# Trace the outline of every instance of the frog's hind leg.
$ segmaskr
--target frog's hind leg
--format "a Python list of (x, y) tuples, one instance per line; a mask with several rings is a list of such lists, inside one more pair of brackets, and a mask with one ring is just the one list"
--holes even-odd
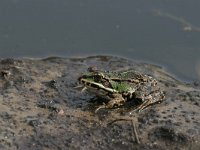
[(162, 101), (152, 102), (152, 99), (146, 99), (148, 100), (144, 100), (146, 101), (144, 102), (135, 108), (136, 111), (140, 112), (146, 108), (157, 103), (160, 103)]
[(141, 104), (134, 109), (139, 112), (140, 112), (150, 105), (151, 103), (151, 101), (149, 100), (147, 100)]

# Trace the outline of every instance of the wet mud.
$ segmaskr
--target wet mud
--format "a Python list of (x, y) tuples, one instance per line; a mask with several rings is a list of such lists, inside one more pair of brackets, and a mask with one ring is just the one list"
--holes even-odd
[[(185, 83), (177, 80), (160, 67), (154, 65), (128, 60), (121, 58), (106, 56), (95, 56), (97, 57), (79, 58), (72, 58), (74, 59), (53, 57), (44, 59), (0, 59), (0, 144), (0, 149), (22, 150), (23, 149), (37, 150), (76, 149), (158, 149), (190, 149), (200, 149), (200, 85), (198, 82), (192, 83)], [(142, 73), (151, 75), (159, 81), (159, 86), (165, 91), (166, 95), (165, 101), (147, 108), (141, 112), (132, 111), (130, 106), (126, 106), (114, 109), (102, 109), (95, 113), (95, 109), (99, 106), (101, 102), (96, 96), (86, 92), (81, 92), (76, 88), (78, 77), (91, 66), (95, 66), (103, 70), (107, 70), (118, 71), (132, 69), (136, 70)]]

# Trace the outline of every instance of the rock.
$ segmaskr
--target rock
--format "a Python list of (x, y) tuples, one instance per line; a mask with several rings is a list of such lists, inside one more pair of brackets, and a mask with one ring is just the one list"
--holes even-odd
[[(0, 129), (1, 133), (0, 140), (0, 149), (70, 149), (152, 149), (170, 149), (185, 149), (189, 149), (198, 147), (200, 137), (200, 95), (199, 84), (195, 83), (187, 84), (177, 80), (172, 77), (164, 70), (161, 67), (144, 63), (139, 63), (121, 58), (108, 56), (95, 56), (86, 58), (73, 58), (73, 59), (54, 57), (43, 59), (1, 59), (0, 64), (0, 111)], [(96, 96), (89, 93), (82, 93), (79, 89), (75, 88), (77, 85), (77, 80), (80, 75), (87, 70), (90, 66), (94, 66), (103, 70), (109, 70), (116, 71), (133, 69), (144, 74), (149, 74), (158, 80), (159, 86), (166, 92), (166, 99), (162, 103), (154, 105), (140, 112), (136, 112), (132, 110), (133, 108), (131, 103), (127, 103), (127, 105), (116, 109), (103, 109), (95, 113), (95, 111), (101, 103), (96, 101)], [(135, 134), (137, 134), (141, 144), (137, 144), (135, 140)], [(135, 131), (131, 123), (132, 119), (136, 127)]]

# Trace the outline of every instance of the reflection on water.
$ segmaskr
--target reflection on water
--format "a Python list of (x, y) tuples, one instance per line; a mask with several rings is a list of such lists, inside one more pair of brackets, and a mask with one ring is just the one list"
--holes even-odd
[(52, 0), (2, 0), (0, 3), (0, 16), (1, 20), (0, 27), (0, 57), (21, 57), (25, 56), (32, 57), (45, 57), (51, 55), (55, 55), (71, 57), (104, 54), (114, 55), (160, 64), (167, 67), (170, 71), (178, 77), (185, 80), (200, 80), (200, 64), (200, 22), (199, 18), (200, 8), (200, 1), (192, 0), (175, 0), (171, 1), (165, 0), (127, 0), (126, 2), (119, 0), (103, 0), (99, 1), (95, 0), (58, 0), (60, 1)]
[(181, 17), (179, 17), (169, 13), (160, 11), (161, 10), (153, 10), (154, 13), (155, 11), (155, 15), (168, 18), (169, 19), (173, 21), (177, 21), (176, 22), (181, 24), (183, 27), (183, 31), (189, 31), (200, 32), (200, 27), (194, 25), (189, 22), (183, 18)]

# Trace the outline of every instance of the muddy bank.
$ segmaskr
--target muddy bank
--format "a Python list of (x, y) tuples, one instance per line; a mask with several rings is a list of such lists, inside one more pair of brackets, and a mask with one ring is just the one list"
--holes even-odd
[[(200, 145), (200, 87), (199, 83), (191, 84), (181, 82), (173, 78), (160, 67), (144, 63), (139, 63), (121, 58), (100, 56), (87, 58), (71, 59), (60, 58), (54, 57), (40, 60), (32, 59), (1, 59), (0, 62), (0, 126), (0, 149), (39, 149), (51, 150), (60, 149), (156, 149), (199, 149)], [(158, 80), (161, 88), (165, 91), (166, 95), (165, 101), (161, 103), (152, 106), (139, 113), (130, 111), (124, 107), (117, 109), (103, 109), (95, 113), (94, 111), (99, 105), (96, 100), (96, 96), (85, 92), (83, 93), (76, 89), (77, 83), (77, 78), (91, 66), (96, 66), (104, 70), (111, 70), (116, 71), (130, 69), (134, 69), (140, 72), (151, 75)]]

